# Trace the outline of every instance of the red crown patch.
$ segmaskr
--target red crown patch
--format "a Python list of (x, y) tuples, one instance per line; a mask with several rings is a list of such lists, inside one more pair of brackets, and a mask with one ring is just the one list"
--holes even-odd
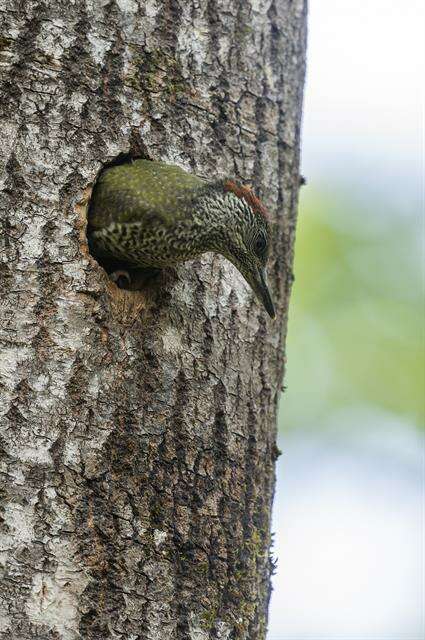
[(224, 190), (227, 192), (231, 192), (235, 194), (239, 199), (244, 199), (251, 208), (255, 213), (261, 215), (264, 219), (269, 220), (269, 216), (267, 210), (261, 202), (255, 195), (253, 191), (250, 187), (236, 184), (236, 183), (230, 180), (226, 180), (224, 184)]

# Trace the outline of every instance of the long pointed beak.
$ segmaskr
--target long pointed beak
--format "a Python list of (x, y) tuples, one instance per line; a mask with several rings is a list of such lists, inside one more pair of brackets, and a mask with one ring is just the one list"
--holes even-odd
[(263, 305), (269, 316), (273, 319), (276, 317), (274, 305), (271, 296), (267, 280), (267, 277), (265, 269), (259, 269), (254, 273), (250, 279), (250, 284), (255, 294), (258, 299)]

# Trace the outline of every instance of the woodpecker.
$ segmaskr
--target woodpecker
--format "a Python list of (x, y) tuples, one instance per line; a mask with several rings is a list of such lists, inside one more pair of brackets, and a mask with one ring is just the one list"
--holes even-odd
[(113, 259), (138, 268), (163, 269), (194, 258), (205, 252), (220, 253), (239, 270), (271, 318), (275, 318), (275, 310), (267, 282), (266, 268), (269, 251), (270, 227), (266, 210), (250, 188), (228, 178), (209, 181), (189, 173), (174, 165), (142, 159), (138, 159), (129, 163), (109, 167), (101, 173), (93, 189), (88, 216), (88, 239), (92, 254), (99, 259)]

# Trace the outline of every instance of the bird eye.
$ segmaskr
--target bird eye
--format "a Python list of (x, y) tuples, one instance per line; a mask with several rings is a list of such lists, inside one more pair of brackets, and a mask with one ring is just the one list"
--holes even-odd
[(254, 247), (255, 249), (255, 253), (259, 254), (259, 255), (263, 254), (265, 250), (267, 245), (266, 238), (262, 235), (256, 239)]

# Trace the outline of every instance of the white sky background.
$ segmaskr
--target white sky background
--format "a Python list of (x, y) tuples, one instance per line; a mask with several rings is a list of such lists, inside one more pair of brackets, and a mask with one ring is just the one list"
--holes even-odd
[(303, 172), (311, 185), (318, 179), (331, 189), (340, 180), (372, 192), (384, 193), (400, 202), (419, 203), (423, 168), (422, 151), (425, 62), (425, 2), (421, 0), (310, 0), (307, 80), (304, 108), (303, 143)]
[[(339, 416), (332, 434), (283, 439), (279, 446), (284, 450), (278, 465), (279, 496), (275, 506), (273, 528), (275, 535), (274, 552), (278, 559), (278, 571), (273, 581), (274, 588), (268, 640), (424, 640), (423, 569), (423, 529), (421, 505), (423, 498), (423, 456), (421, 452), (421, 435), (385, 415), (369, 415), (365, 412), (364, 416), (356, 415), (357, 432), (353, 433), (349, 443), (335, 433), (343, 416)], [(375, 437), (368, 441), (371, 430)]]
[[(353, 418), (358, 428), (340, 429), (341, 421), (350, 419), (350, 409), (336, 421), (337, 440), (317, 431), (305, 437), (300, 434), (283, 435), (274, 513), (275, 553), (279, 557), (271, 608), (269, 640), (424, 640), (423, 567), (423, 528), (424, 466), (423, 439), (395, 416), (375, 414), (373, 408), (358, 409), (364, 413)], [(423, 124), (425, 69), (425, 0), (310, 0), (307, 86), (305, 96), (302, 155), (302, 171), (311, 187), (345, 192), (349, 198), (363, 200), (367, 212), (391, 223), (390, 213), (424, 215), (420, 205), (423, 194)]]

